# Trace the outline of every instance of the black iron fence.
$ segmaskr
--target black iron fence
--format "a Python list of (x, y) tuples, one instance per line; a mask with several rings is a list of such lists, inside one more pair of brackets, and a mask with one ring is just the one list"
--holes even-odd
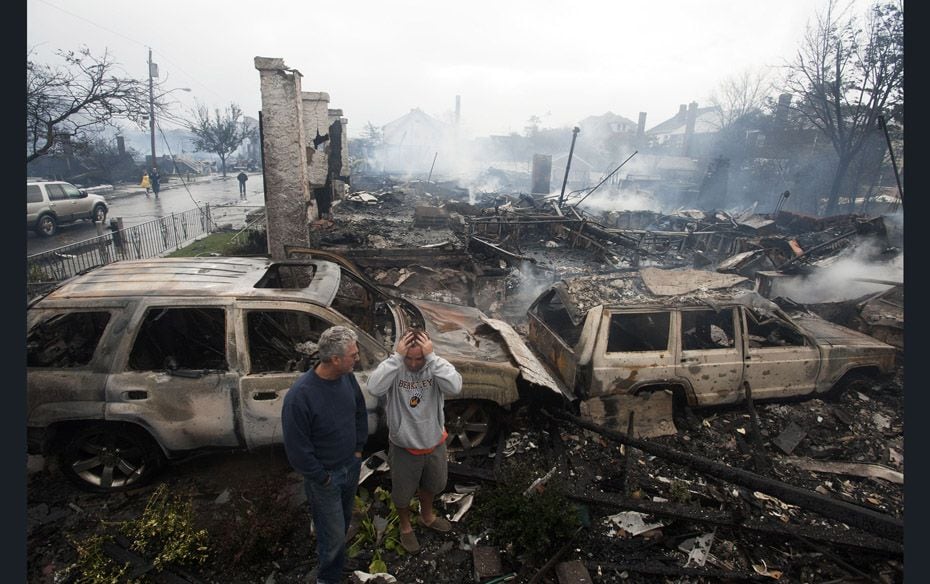
[(61, 281), (92, 268), (121, 260), (150, 258), (160, 256), (183, 247), (193, 240), (222, 228), (255, 228), (256, 220), (247, 220), (248, 212), (256, 207), (236, 206), (205, 206), (172, 214), (144, 223), (27, 257), (27, 300), (54, 288)]

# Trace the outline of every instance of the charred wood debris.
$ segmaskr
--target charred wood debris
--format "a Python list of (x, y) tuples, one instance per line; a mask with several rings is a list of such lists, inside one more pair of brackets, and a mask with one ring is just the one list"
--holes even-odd
[[(449, 487), (472, 483), (481, 489), (508, 480), (508, 467), (527, 469), (537, 478), (526, 492), (557, 485), (587, 518), (545, 563), (515, 562), (502, 550), (475, 542), (462, 523), (453, 523), (459, 546), (423, 538), (424, 551), (415, 556), (383, 556), (396, 582), (558, 582), (562, 584), (589, 582), (903, 582), (903, 286), (879, 279), (887, 288), (847, 301), (799, 305), (786, 298), (780, 300), (899, 347), (900, 364), (893, 379), (824, 399), (754, 402), (748, 389), (743, 401), (728, 407), (696, 410), (679, 403), (675, 410), (676, 433), (647, 439), (639, 437), (632, 415), (624, 433), (597, 425), (560, 404), (524, 403), (499, 421), (498, 444), (451, 453)], [(412, 297), (475, 306), (492, 318), (505, 319), (526, 337), (526, 309), (543, 288), (563, 278), (631, 272), (644, 267), (710, 269), (755, 279), (760, 292), (772, 292), (782, 279), (810, 276), (854, 252), (868, 253), (872, 262), (891, 261), (901, 252), (901, 230), (880, 216), (807, 217), (783, 211), (772, 214), (693, 209), (664, 214), (652, 211), (610, 211), (597, 216), (548, 196), (493, 193), (472, 194), (454, 183), (400, 182), (385, 176), (353, 177), (353, 191), (334, 205), (331, 217), (314, 223), (311, 246), (345, 256), (380, 286)], [(34, 543), (87, 514), (71, 502), (72, 513), (49, 502), (30, 506), (27, 534)], [(130, 565), (133, 575), (154, 574), (146, 558), (132, 556), (124, 542), (115, 541), (103, 552)], [(268, 579), (240, 581), (304, 582), (306, 558), (299, 560), (290, 580), (281, 557)], [(154, 580), (199, 582), (194, 575), (161, 571)], [(468, 510), (438, 501), (439, 510), (459, 517)], [(597, 304), (597, 289), (587, 291), (582, 304)], [(103, 506), (117, 512), (124, 496)], [(29, 544), (33, 554), (43, 554), (43, 544)], [(458, 576), (470, 555), (471, 569)]]
[[(648, 439), (632, 438), (633, 418), (628, 433), (611, 431), (551, 405), (528, 417), (510, 416), (500, 443), (534, 445), (534, 450), (518, 449), (542, 475), (552, 467), (575, 501), (603, 518), (580, 531), (548, 566), (513, 572), (525, 581), (728, 581), (780, 579), (791, 582), (901, 581), (903, 577), (903, 289), (900, 282), (876, 281), (892, 287), (851, 300), (800, 305), (788, 298), (775, 298), (899, 347), (900, 366), (894, 380), (834, 399), (754, 404), (750, 394), (736, 406), (696, 412), (684, 406), (676, 410), (677, 435)], [(494, 318), (507, 318), (524, 335), (526, 307), (544, 286), (563, 278), (637, 270), (645, 266), (710, 269), (756, 279), (758, 290), (770, 293), (781, 278), (814, 277), (840, 258), (865, 253), (872, 262), (891, 262), (901, 251), (901, 230), (881, 216), (809, 217), (780, 210), (772, 214), (692, 209), (665, 214), (651, 211), (609, 211), (596, 216), (551, 196), (492, 193), (473, 195), (454, 183), (394, 182), (383, 176), (354, 181), (355, 190), (335, 207), (333, 221), (319, 224), (319, 246), (346, 255), (379, 284), (415, 297), (476, 306)], [(453, 479), (498, 482), (502, 456), (480, 450), (461, 453), (449, 471)], [(619, 515), (650, 527), (639, 531), (616, 519)]]

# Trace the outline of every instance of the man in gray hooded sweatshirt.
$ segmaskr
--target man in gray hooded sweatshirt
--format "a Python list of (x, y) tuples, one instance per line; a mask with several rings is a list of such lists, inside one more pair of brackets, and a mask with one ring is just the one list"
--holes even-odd
[(401, 544), (410, 554), (419, 551), (419, 545), (410, 521), (410, 501), (416, 493), (420, 504), (420, 522), (428, 528), (444, 533), (452, 529), (449, 521), (434, 512), (433, 497), (444, 490), (447, 480), (447, 459), (445, 441), (448, 435), (444, 427), (444, 396), (460, 394), (462, 387), (462, 378), (452, 364), (434, 353), (432, 340), (424, 330), (406, 332), (397, 342), (395, 353), (379, 364), (368, 380), (367, 389), (374, 397), (387, 394), (386, 413), (389, 431), (389, 456), (392, 484), (392, 500), (398, 512)]

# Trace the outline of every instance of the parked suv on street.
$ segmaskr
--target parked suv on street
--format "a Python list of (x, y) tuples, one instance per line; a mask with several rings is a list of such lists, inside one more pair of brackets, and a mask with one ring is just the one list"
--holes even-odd
[(895, 348), (866, 335), (832, 323), (806, 311), (789, 314), (754, 291), (733, 286), (746, 278), (698, 270), (664, 270), (648, 268), (635, 272), (583, 277), (558, 282), (543, 292), (529, 308), (529, 342), (569, 388), (567, 397), (580, 403), (583, 410), (602, 423), (613, 422), (625, 430), (627, 419), (605, 420), (619, 411), (618, 402), (633, 409), (631, 396), (642, 396), (644, 402), (659, 394), (669, 395), (667, 403), (670, 418), (673, 395), (692, 406), (709, 406), (742, 401), (748, 384), (753, 400), (821, 395), (867, 384), (894, 371)]
[(83, 219), (104, 222), (108, 212), (108, 207), (104, 198), (99, 195), (89, 194), (70, 183), (61, 181), (36, 181), (26, 183), (27, 195), (27, 229), (31, 229), (41, 236), (49, 237), (57, 233), (59, 225)]
[(450, 448), (471, 448), (492, 439), (496, 415), (519, 399), (529, 352), (510, 325), (486, 318), (478, 309), (436, 302), (412, 301), (385, 294), (359, 272), (330, 261), (313, 258), (275, 261), (261, 258), (161, 258), (111, 263), (73, 278), (27, 307), (27, 420), (29, 453), (58, 455), (64, 473), (82, 487), (103, 493), (142, 485), (166, 460), (209, 449), (248, 449), (282, 442), (280, 415), (284, 396), (296, 378), (313, 364), (319, 333), (333, 325), (349, 326), (357, 333), (360, 359), (355, 373), (366, 396), (370, 434), (385, 429), (380, 401), (364, 391), (371, 370), (392, 352), (399, 334), (412, 325), (427, 329), (439, 354), (454, 364), (463, 377), (463, 392), (446, 401), (445, 416)]

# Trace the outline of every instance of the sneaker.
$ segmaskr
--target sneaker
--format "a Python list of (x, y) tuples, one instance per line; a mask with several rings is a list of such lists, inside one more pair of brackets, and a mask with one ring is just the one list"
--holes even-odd
[(402, 546), (408, 553), (415, 554), (420, 551), (420, 546), (416, 537), (415, 533), (412, 531), (408, 533), (400, 532), (400, 541)]
[(427, 524), (421, 519), (421, 523), (428, 528), (440, 532), (445, 533), (451, 531), (452, 526), (450, 522), (441, 516), (438, 515), (434, 517), (433, 523)]

